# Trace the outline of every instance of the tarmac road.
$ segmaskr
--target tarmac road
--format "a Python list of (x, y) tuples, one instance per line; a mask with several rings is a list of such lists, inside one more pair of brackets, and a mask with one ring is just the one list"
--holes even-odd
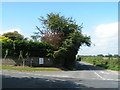
[(39, 72), (29, 72), (11, 71), (3, 70), (2, 73), (2, 88), (112, 88), (111, 90), (118, 90), (113, 88), (118, 88), (118, 83), (119, 81), (118, 76), (118, 72), (110, 71), (97, 67), (94, 66), (84, 62), (77, 62), (77, 66), (78, 70), (74, 71), (57, 71)]

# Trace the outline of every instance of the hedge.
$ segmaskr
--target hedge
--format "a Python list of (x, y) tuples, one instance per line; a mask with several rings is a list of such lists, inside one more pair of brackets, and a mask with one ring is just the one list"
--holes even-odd
[(8, 55), (6, 56), (15, 57), (19, 57), (20, 53), (21, 50), (22, 52), (22, 56), (25, 57), (29, 56), (30, 57), (49, 57), (47, 56), (53, 53), (53, 49), (51, 45), (45, 42), (37, 42), (29, 41), (21, 40), (17, 40), (15, 41), (6, 41), (2, 42), (2, 57), (5, 57), (6, 53)]

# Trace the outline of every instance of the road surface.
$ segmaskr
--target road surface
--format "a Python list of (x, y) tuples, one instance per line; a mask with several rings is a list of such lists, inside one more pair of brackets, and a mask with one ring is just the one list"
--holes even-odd
[[(57, 71), (39, 72), (29, 72), (11, 71), (3, 70), (2, 73), (2, 88), (118, 88), (118, 80), (119, 82), (118, 76), (118, 72), (108, 71), (104, 69), (90, 65), (90, 64), (83, 62), (78, 62), (77, 65), (78, 70), (74, 71)], [(118, 90), (116, 89), (110, 89), (113, 90)]]

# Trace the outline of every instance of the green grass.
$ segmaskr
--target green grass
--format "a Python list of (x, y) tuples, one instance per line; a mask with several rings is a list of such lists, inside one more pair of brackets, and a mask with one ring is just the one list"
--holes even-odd
[(13, 66), (2, 66), (2, 69), (5, 70), (10, 70), (23, 71), (61, 71), (61, 70), (57, 68), (53, 68), (39, 67), (19, 67), (15, 66), (17, 67)]

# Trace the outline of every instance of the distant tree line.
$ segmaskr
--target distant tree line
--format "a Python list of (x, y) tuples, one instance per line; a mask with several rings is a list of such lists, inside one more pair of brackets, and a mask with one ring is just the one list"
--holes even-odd
[(112, 55), (112, 54), (105, 55), (101, 54), (96, 55), (98, 56), (105, 57), (112, 57), (116, 58), (120, 57), (120, 55), (116, 54)]
[(120, 55), (116, 54), (113, 55), (111, 54), (106, 55), (100, 54), (96, 55), (85, 55), (87, 56), (83, 55), (85, 56), (81, 55), (77, 55), (76, 58), (77, 61), (81, 61), (82, 57), (102, 57), (115, 58), (120, 58)]

